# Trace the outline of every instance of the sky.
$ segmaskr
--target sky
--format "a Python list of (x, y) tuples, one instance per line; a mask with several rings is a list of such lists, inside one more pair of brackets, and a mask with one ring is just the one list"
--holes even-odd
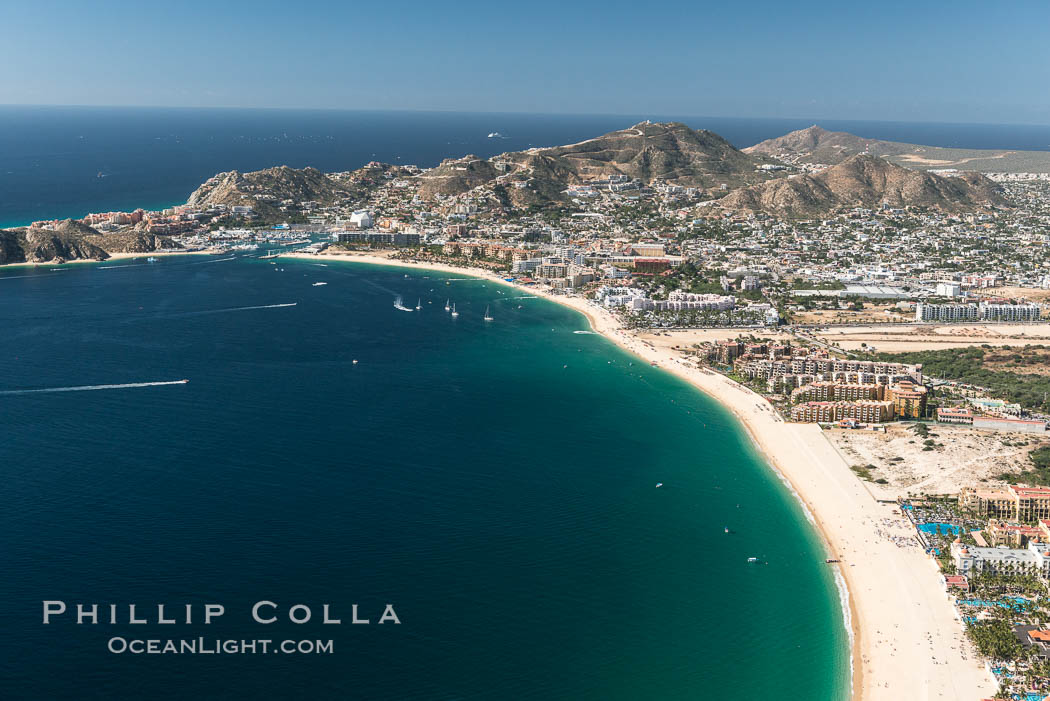
[(927, 0), (752, 2), (539, 0), (520, 2), (349, 0), (184, 0), (177, 2), (101, 0), (0, 1), (0, 104), (28, 104), (310, 108), (614, 114), (656, 114), (1030, 124), (1050, 124), (1050, 1), (1012, 0), (1001, 3)]

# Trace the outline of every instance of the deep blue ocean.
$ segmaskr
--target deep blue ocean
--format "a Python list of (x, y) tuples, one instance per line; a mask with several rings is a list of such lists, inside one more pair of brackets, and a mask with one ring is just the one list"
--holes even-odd
[[(837, 591), (816, 535), (797, 503), (760, 458), (737, 423), (712, 400), (586, 331), (583, 316), (475, 279), (368, 266), (205, 256), (0, 270), (0, 455), (4, 574), (0, 579), (0, 699), (764, 699), (844, 699), (848, 685), (848, 646)], [(664, 115), (612, 116), (0, 107), (0, 224), (178, 203), (214, 172), (286, 164), (344, 171), (374, 160), (432, 166), (443, 158), (579, 141), (647, 118), (680, 120), (744, 146), (819, 121), (718, 119)], [(1050, 128), (821, 121), (822, 126), (884, 139), (973, 148), (1050, 149)], [(105, 645), (113, 638), (333, 640), (334, 655), (111, 655)], [(193, 625), (74, 625), (69, 614), (44, 627), (42, 600), (137, 606), (140, 613), (196, 605)], [(263, 599), (313, 609), (312, 623), (251, 624), (249, 606)], [(204, 603), (223, 603), (227, 614), (209, 627), (199, 623)], [(402, 625), (375, 625), (386, 603), (393, 603)], [(326, 602), (343, 626), (316, 623)], [(372, 626), (349, 625), (355, 602)], [(398, 295), (422, 310), (403, 313), (392, 306)], [(454, 321), (442, 309), (450, 297), (462, 314)], [(147, 385), (67, 392), (77, 387)]]
[[(713, 400), (590, 333), (582, 315), (506, 287), (442, 274), (348, 263), (188, 256), (163, 259), (0, 269), (0, 458), (3, 571), (0, 586), (0, 698), (8, 700), (236, 699), (517, 699), (614, 701), (708, 699), (843, 700), (848, 686), (848, 643), (835, 585), (820, 544), (798, 504), (758, 455), (736, 421)], [(107, 652), (109, 639), (194, 639), (333, 640), (334, 654), (134, 655)], [(126, 604), (155, 621), (158, 602), (171, 614), (196, 604), (192, 625), (130, 625)], [(280, 623), (251, 624), (250, 606), (261, 599), (279, 603)], [(101, 624), (75, 624), (75, 603), (100, 604)], [(71, 612), (42, 625), (43, 600), (65, 600)], [(292, 604), (310, 605), (314, 620), (298, 626), (284, 618)], [(210, 625), (201, 624), (204, 603), (223, 604), (227, 613)], [(401, 625), (376, 623), (387, 603), (393, 604)], [(107, 625), (108, 604), (121, 604), (121, 623)], [(326, 602), (340, 626), (318, 623)], [(372, 625), (350, 625), (353, 603)], [(461, 312), (455, 320), (442, 309), (449, 298)], [(412, 308), (408, 313), (393, 307), (398, 295)]]
[[(694, 127), (713, 130), (741, 148), (818, 122), (827, 129), (848, 131), (866, 137), (950, 147), (1050, 150), (1050, 127), (1038, 126), (877, 122), (806, 119), (747, 119), (645, 114), (630, 116), (278, 110), (55, 107), (1, 106), (0, 111), (0, 226), (24, 225), (34, 220), (82, 216), (89, 212), (163, 207), (183, 202), (199, 184), (219, 171), (254, 170), (282, 164), (298, 167), (313, 166), (325, 171), (350, 170), (373, 160), (433, 167), (443, 159), (472, 153), (484, 157), (511, 150), (572, 143), (648, 119), (682, 121)], [(496, 131), (500, 138), (487, 138)]]

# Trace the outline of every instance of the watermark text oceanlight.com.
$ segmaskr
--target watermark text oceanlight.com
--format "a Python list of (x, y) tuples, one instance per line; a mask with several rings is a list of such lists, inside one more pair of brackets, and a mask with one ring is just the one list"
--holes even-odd
[(116, 654), (261, 654), (270, 653), (293, 654), (334, 654), (334, 640), (288, 640), (276, 641), (268, 639), (242, 640), (227, 640), (198, 638), (192, 639), (127, 639), (119, 636), (109, 639), (107, 646), (109, 652)]

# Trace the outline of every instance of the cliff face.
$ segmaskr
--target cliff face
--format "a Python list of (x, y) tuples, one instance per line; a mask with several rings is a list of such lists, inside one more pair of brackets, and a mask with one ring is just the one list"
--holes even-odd
[(918, 206), (952, 212), (1006, 204), (997, 185), (984, 176), (971, 172), (961, 177), (943, 177), (894, 165), (881, 158), (868, 155), (856, 155), (837, 165), (815, 174), (777, 180), (736, 191), (723, 198), (719, 204), (726, 209), (755, 211), (788, 218), (818, 216), (840, 209), (860, 206), (871, 208), (886, 204), (892, 207)]
[(24, 229), (0, 230), (0, 265), (5, 264), (26, 262), (25, 253), (23, 246), (24, 236)]
[(171, 237), (150, 234), (140, 230), (131, 230), (114, 233), (100, 234), (87, 237), (88, 242), (110, 253), (147, 253), (156, 251), (160, 249), (176, 249), (181, 247)]
[[(87, 240), (85, 234), (77, 233), (79, 226), (67, 226), (60, 230), (30, 229), (25, 230), (23, 250), (24, 249), (26, 262), (45, 262), (57, 260), (78, 260), (85, 259), (104, 260), (110, 256), (105, 250)], [(93, 231), (90, 227), (84, 227)]]
[(91, 236), (99, 234), (95, 229), (72, 220), (66, 220), (59, 223), (54, 230), (33, 228), (24, 228), (0, 230), (0, 264), (27, 262), (42, 262), (87, 259), (105, 260), (110, 255), (102, 248), (89, 240)]
[(152, 235), (139, 230), (134, 230), (105, 234), (76, 220), (64, 220), (53, 229), (27, 228), (0, 230), (0, 264), (17, 263), (43, 263), (55, 261), (88, 260), (104, 260), (110, 257), (110, 253), (146, 253), (161, 249), (179, 248), (178, 244), (168, 237)]

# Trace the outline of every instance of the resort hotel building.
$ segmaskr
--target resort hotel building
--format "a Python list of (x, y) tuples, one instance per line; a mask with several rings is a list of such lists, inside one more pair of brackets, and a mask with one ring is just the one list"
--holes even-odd
[(950, 553), (958, 573), (967, 576), (975, 573), (986, 572), (1001, 574), (1016, 574), (1031, 572), (1047, 578), (1050, 573), (1050, 545), (1036, 541), (1030, 541), (1025, 549), (971, 546), (964, 544), (957, 540), (950, 545)]
[(972, 510), (982, 517), (1032, 523), (1044, 519), (1050, 519), (1050, 487), (1030, 487), (1022, 485), (1010, 485), (1002, 489), (963, 488), (958, 499), (961, 507)]

